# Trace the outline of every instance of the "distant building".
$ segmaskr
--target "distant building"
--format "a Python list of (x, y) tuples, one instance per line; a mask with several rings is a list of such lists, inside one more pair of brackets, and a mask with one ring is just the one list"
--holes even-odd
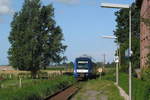
[[(145, 23), (141, 21), (140, 28), (140, 56), (141, 62), (140, 60), (141, 66), (141, 68), (147, 67), (146, 64), (147, 59), (147, 55), (149, 52), (149, 48), (148, 48), (150, 45), (150, 31), (148, 27)], [(150, 20), (150, 0), (137, 0), (136, 2), (138, 7), (142, 8), (141, 9), (141, 15), (140, 13), (141, 18), (147, 18), (145, 19), (149, 18)]]
[(0, 71), (4, 71), (11, 70), (15, 70), (11, 67), (13, 66), (0, 66)]

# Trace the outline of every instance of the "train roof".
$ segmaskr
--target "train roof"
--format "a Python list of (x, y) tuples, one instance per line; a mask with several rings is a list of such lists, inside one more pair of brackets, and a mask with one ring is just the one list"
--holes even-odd
[(91, 58), (87, 57), (80, 57), (76, 58), (76, 60), (91, 60)]
[(74, 60), (88, 60), (93, 62), (94, 63), (95, 63), (95, 59), (88, 55), (84, 54), (84, 55), (78, 57)]
[(94, 63), (95, 62), (92, 58), (86, 57), (79, 57), (75, 59), (76, 61), (79, 60), (86, 60), (90, 61)]

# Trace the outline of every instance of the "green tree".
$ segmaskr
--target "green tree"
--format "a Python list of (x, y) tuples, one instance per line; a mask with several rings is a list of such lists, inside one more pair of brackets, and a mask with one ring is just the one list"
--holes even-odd
[(20, 11), (14, 14), (13, 20), (11, 24), (11, 30), (10, 34), (9, 39), (11, 46), (8, 52), (9, 56), (8, 56), (10, 64), (14, 67), (19, 69), (22, 70), (28, 70), (32, 72), (33, 76), (35, 76), (35, 75), (39, 69), (44, 68), (51, 63), (58, 63), (62, 61), (64, 57), (63, 58), (63, 54), (66, 48), (66, 46), (62, 44), (63, 36), (63, 35), (62, 31), (60, 27), (56, 25), (56, 23), (54, 19), (54, 9), (52, 5), (42, 6), (40, 0), (25, 0), (23, 7)]
[[(118, 41), (120, 45), (121, 62), (121, 66), (123, 67), (123, 66), (126, 68), (121, 68), (125, 71), (129, 70), (127, 68), (128, 61), (125, 57), (125, 50), (128, 49), (129, 37), (129, 9), (121, 9), (114, 14), (117, 16), (116, 21), (117, 22), (116, 29), (114, 32), (115, 37), (116, 36)], [(140, 8), (139, 10), (136, 6), (134, 2), (131, 7), (132, 15), (132, 49), (133, 53), (132, 60), (133, 69), (135, 68), (139, 68), (140, 66)]]

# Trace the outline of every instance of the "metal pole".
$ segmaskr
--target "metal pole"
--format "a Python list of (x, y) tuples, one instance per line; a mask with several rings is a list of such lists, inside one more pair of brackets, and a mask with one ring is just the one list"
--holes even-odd
[(116, 83), (118, 86), (118, 61), (116, 64)]
[[(132, 92), (132, 74), (131, 63), (131, 59), (129, 61), (129, 100), (132, 100), (132, 96), (131, 98)], [(131, 8), (130, 6), (129, 13), (129, 54), (131, 58), (131, 52), (132, 52), (131, 47)]]
[[(119, 50), (118, 50), (117, 54), (118, 53), (118, 62), (117, 62), (117, 86), (119, 82)], [(119, 48), (118, 48), (119, 49)]]
[(121, 65), (121, 52), (120, 47), (121, 47), (119, 43), (118, 46), (119, 44), (119, 68)]
[(116, 63), (116, 83), (118, 86), (119, 74), (119, 69), (118, 71), (119, 67), (118, 69), (119, 61), (119, 55), (118, 51), (119, 53), (118, 46), (118, 39), (117, 42), (117, 59), (118, 61)]
[(118, 83), (119, 77), (119, 72), (118, 68), (119, 70), (118, 65), (118, 61), (117, 64), (117, 86), (119, 82)]
[(104, 56), (103, 68), (105, 68), (105, 63), (106, 61), (105, 58), (106, 60), (105, 56), (106, 58), (105, 52), (103, 56)]

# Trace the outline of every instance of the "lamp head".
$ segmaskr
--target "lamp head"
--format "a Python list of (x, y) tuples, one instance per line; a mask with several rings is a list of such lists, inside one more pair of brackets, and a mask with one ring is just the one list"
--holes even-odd
[(106, 8), (120, 8), (118, 9), (123, 8), (130, 8), (130, 5), (119, 4), (107, 3), (101, 3), (101, 7)]

